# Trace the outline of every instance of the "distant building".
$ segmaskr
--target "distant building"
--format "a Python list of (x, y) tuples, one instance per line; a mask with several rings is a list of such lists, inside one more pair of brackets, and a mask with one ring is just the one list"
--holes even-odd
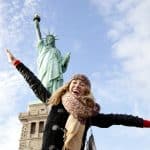
[(29, 108), (27, 112), (20, 113), (19, 115), (19, 119), (22, 123), (22, 128), (20, 140), (19, 145), (19, 150), (40, 150), (41, 148), (42, 141), (43, 131), (47, 116), (48, 116), (48, 111), (46, 105), (43, 103), (37, 103), (29, 105)]

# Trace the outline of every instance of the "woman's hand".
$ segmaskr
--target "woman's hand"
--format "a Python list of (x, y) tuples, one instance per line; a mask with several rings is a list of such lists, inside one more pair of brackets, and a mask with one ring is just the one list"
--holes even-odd
[(14, 63), (14, 61), (15, 63), (17, 59), (15, 58), (11, 52), (7, 49), (5, 49), (8, 60), (8, 62), (12, 63), (13, 65)]

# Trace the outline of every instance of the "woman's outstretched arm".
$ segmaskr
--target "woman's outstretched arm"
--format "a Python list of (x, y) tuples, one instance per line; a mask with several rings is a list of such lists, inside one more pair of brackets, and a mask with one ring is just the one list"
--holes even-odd
[(47, 103), (47, 102), (51, 95), (52, 94), (48, 91), (47, 90), (42, 84), (40, 80), (35, 76), (33, 72), (28, 69), (22, 62), (15, 57), (13, 55), (8, 49), (5, 50), (7, 55), (8, 60), (12, 65), (16, 67), (16, 68), (21, 74), (24, 78), (30, 87), (38, 98), (45, 103)]
[(97, 126), (103, 128), (107, 128), (113, 125), (117, 125), (130, 126), (135, 127), (146, 128), (150, 128), (150, 120), (146, 120), (137, 116), (130, 115), (124, 114), (105, 114), (101, 113), (95, 116), (91, 117), (91, 125)]

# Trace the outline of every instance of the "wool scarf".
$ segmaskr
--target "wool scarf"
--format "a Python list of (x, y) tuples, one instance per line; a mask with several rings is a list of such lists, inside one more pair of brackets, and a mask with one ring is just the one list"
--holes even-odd
[(85, 128), (86, 119), (91, 116), (97, 114), (99, 110), (94, 108), (98, 106), (97, 105), (94, 101), (93, 97), (89, 96), (80, 97), (76, 97), (69, 92), (66, 92), (62, 97), (62, 103), (69, 114), (70, 114), (65, 125), (66, 133), (65, 131), (64, 139), (64, 143), (63, 150), (81, 150), (82, 140)]

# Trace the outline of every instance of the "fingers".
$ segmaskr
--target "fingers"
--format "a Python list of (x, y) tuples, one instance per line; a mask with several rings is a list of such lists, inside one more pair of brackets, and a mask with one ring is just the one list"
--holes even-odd
[(4, 49), (7, 55), (10, 51), (8, 49)]
[(15, 58), (12, 54), (8, 49), (5, 49), (6, 54), (9, 62), (12, 63), (14, 63), (12, 62), (16, 59)]
[(6, 54), (8, 54), (12, 55), (10, 51), (6, 48), (5, 50)]

